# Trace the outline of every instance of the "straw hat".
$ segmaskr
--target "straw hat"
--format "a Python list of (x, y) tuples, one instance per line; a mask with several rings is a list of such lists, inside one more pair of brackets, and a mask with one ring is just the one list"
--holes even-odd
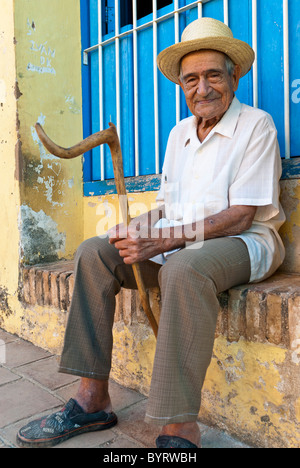
[(246, 75), (250, 70), (254, 61), (255, 55), (253, 49), (246, 43), (240, 40), (234, 38), (231, 29), (220, 21), (210, 18), (201, 18), (188, 25), (183, 32), (181, 42), (165, 49), (159, 54), (157, 62), (160, 70), (168, 79), (178, 84), (178, 79), (180, 72), (180, 61), (186, 55), (192, 52), (207, 49), (223, 52), (230, 57), (233, 63), (241, 67), (241, 76)]

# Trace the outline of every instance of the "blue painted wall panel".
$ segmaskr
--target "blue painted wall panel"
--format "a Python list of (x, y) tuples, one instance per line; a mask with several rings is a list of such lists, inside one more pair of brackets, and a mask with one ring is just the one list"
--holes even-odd
[[(235, 2), (229, 2), (229, 27), (232, 29), (234, 37), (247, 43), (251, 45), (252, 43), (252, 23), (251, 19), (252, 15), (252, 0), (245, 0), (239, 3), (239, 7), (237, 9)], [(236, 93), (239, 100), (244, 103), (253, 106), (253, 84), (252, 73), (248, 73), (247, 75), (240, 80), (239, 87), (237, 93)]]
[[(91, 85), (91, 132), (94, 133), (98, 132), (100, 128), (99, 109), (99, 67), (98, 52), (96, 51), (90, 54)], [(92, 179), (96, 180), (100, 178), (100, 151), (99, 147), (92, 150)]]
[[(115, 57), (115, 47), (113, 43), (103, 47), (103, 84), (104, 82), (103, 91), (103, 116), (104, 128), (108, 127), (109, 122), (112, 122), (116, 124), (116, 80)], [(113, 167), (110, 152), (108, 145), (104, 145), (105, 169), (105, 178), (110, 179), (114, 177), (113, 171)]]
[(122, 148), (124, 148), (123, 157), (124, 173), (125, 177), (131, 177), (135, 175), (135, 152), (134, 129), (134, 88), (133, 90), (134, 82), (133, 69), (132, 65), (133, 61), (133, 41), (132, 36), (128, 36), (120, 41), (120, 82), (121, 104), (121, 132), (120, 139)]
[(292, 156), (300, 156), (300, 9), (299, 0), (290, 0), (289, 3), (290, 43), (290, 52), (291, 56), (290, 65), (290, 75), (291, 97), (290, 101), (291, 109), (290, 107), (291, 127), (291, 152)]
[[(198, 18), (198, 9), (199, 8), (195, 7), (189, 10), (185, 13), (186, 19), (186, 25), (190, 24), (190, 23)], [(193, 2), (186, 2), (187, 5)]]
[(140, 174), (146, 175), (155, 173), (155, 153), (154, 155), (155, 141), (154, 114), (154, 101), (153, 78), (153, 41), (152, 43), (153, 34), (152, 27), (138, 32), (138, 61), (140, 65), (138, 74), (139, 82), (139, 136), (140, 158)]
[(115, 7), (115, 0), (106, 0), (107, 2), (107, 7), (106, 12), (103, 4), (102, 18), (107, 20), (106, 23), (107, 30), (106, 33), (104, 27), (103, 29), (103, 34), (107, 33), (108, 34), (114, 33), (115, 27), (115, 13), (114, 15)]
[[(175, 86), (159, 72), (158, 75), (158, 89), (159, 111), (159, 121), (160, 143), (160, 169), (161, 171), (169, 134), (172, 129), (176, 124), (176, 99)], [(174, 44), (175, 37), (174, 34), (174, 17), (164, 22), (158, 24), (158, 49), (160, 51)]]
[[(94, 133), (100, 130), (99, 112), (99, 67), (98, 50), (91, 53), (89, 58), (90, 62), (91, 84), (91, 132)], [(97, 0), (91, 0), (90, 5), (90, 44), (98, 44), (98, 23), (95, 19), (95, 10), (97, 13), (98, 5)], [(100, 177), (100, 151), (99, 147), (92, 150), (92, 180), (98, 180)]]
[[(223, 2), (223, 0), (214, 0), (203, 4), (203, 16), (207, 17), (211, 17), (221, 21), (224, 21)], [(240, 5), (241, 1), (238, 1), (239, 5)]]
[[(85, 66), (86, 67), (82, 67), (82, 83), (83, 119), (83, 133), (84, 137), (85, 137), (91, 134), (91, 91), (90, 68)], [(90, 12), (89, 3), (80, 2), (81, 14), (81, 27), (82, 49), (82, 62), (83, 60), (83, 50), (89, 47), (90, 43)], [(89, 152), (84, 155), (83, 174), (83, 181), (86, 182), (92, 180), (92, 154), (93, 153)]]
[(258, 42), (260, 46), (258, 57), (259, 97), (258, 106), (271, 114), (273, 118), (278, 131), (278, 137), (282, 156), (284, 156), (284, 95), (283, 70), (283, 17), (282, 2), (278, 2), (277, 8), (270, 8), (269, 2), (259, 2), (258, 7), (258, 21), (260, 26), (258, 29)]

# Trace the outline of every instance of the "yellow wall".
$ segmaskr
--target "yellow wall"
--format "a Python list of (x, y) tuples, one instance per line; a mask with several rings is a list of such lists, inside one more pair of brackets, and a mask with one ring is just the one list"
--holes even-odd
[(225, 427), (232, 433), (258, 447), (271, 448), (279, 447), (286, 448), (299, 448), (300, 444), (299, 417), (299, 375), (298, 364), (293, 357), (292, 353), (286, 349), (265, 343), (254, 343), (241, 339), (237, 342), (230, 343), (223, 337), (218, 337), (215, 341), (213, 356), (205, 381), (202, 398), (201, 419), (217, 425), (221, 428)]
[[(99, 235), (103, 235), (109, 229), (122, 222), (123, 222), (120, 212), (118, 199), (117, 195), (106, 195), (108, 196), (88, 197), (84, 197), (84, 238), (87, 239)], [(156, 207), (156, 201), (157, 192), (147, 192), (145, 193), (132, 193), (128, 194), (131, 216), (135, 217)]]
[(64, 258), (72, 258), (83, 237), (82, 163), (80, 159), (71, 162), (59, 160), (46, 152), (39, 142), (34, 127), (36, 121), (42, 123), (48, 134), (62, 146), (69, 146), (82, 139), (81, 63), (80, 0), (1, 0), (0, 33), (0, 187), (2, 214), (2, 223), (0, 249), (0, 327), (24, 337), (23, 329), (26, 319), (26, 311), (19, 299), (22, 285), (20, 281), (20, 264), (36, 263)]
[(18, 287), (19, 241), (18, 218), (20, 201), (18, 175), (18, 161), (16, 157), (16, 144), (17, 140), (16, 121), (15, 76), (15, 62), (13, 12), (13, 2), (9, 0), (1, 0), (0, 27), (0, 59), (1, 63), (0, 74), (0, 188), (1, 210), (0, 251), (0, 327), (3, 321), (2, 310), (6, 317), (12, 314), (13, 308), (12, 302), (17, 294)]
[(38, 120), (52, 139), (62, 146), (68, 147), (82, 139), (81, 57), (80, 14), (80, 0), (45, 0), (41, 1), (31, 0), (15, 0), (15, 23), (17, 80), (19, 92), (18, 107), (20, 150), (19, 156), (22, 166), (21, 197), (22, 207), (21, 244), (23, 251), (23, 259), (25, 263), (37, 263), (49, 260), (72, 257), (83, 236), (82, 209), (82, 166), (80, 158), (72, 161), (64, 161), (50, 155), (39, 142), (34, 126)]
[(299, 178), (294, 180), (285, 180), (281, 182), (281, 200), (287, 218), (285, 223), (281, 229), (280, 233), (286, 248), (286, 255), (284, 263), (281, 269), (284, 271), (292, 273), (300, 273), (300, 182)]

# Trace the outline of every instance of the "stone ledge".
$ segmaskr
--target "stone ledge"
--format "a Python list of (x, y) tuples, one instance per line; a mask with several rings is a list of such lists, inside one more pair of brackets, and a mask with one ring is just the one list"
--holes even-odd
[[(223, 293), (219, 296), (220, 308), (216, 333), (217, 336), (225, 336), (229, 342), (234, 342), (242, 338), (252, 342), (268, 343), (283, 347), (294, 351), (299, 349), (300, 321), (300, 276), (282, 273), (278, 273), (267, 280), (257, 284), (241, 285)], [(73, 292), (74, 284), (73, 262), (64, 261), (59, 263), (24, 267), (22, 271), (23, 285), (23, 303), (30, 305), (48, 306), (68, 312)], [(143, 312), (137, 292), (123, 289), (118, 295), (115, 322), (122, 322), (129, 326), (135, 323), (147, 323), (147, 319)], [(150, 290), (150, 299), (155, 317), (159, 319), (160, 307), (160, 293), (158, 289)]]
[(70, 261), (64, 261), (62, 262), (24, 267), (22, 270), (23, 294), (22, 298), (24, 303), (30, 305), (51, 306), (66, 311), (69, 309), (70, 304), (73, 292), (74, 282), (74, 263)]
[(299, 347), (299, 342), (297, 345), (297, 337), (300, 331), (300, 276), (282, 273), (278, 273), (269, 279), (257, 284), (243, 285), (232, 289), (227, 292), (220, 295), (221, 311), (218, 320), (217, 334), (226, 336), (229, 342), (237, 341), (242, 337), (247, 340), (253, 342), (268, 343), (281, 346), (287, 349), (294, 349)]

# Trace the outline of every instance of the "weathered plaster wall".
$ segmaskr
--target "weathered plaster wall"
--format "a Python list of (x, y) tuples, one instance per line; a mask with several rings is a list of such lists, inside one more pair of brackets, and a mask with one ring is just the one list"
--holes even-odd
[(300, 179), (294, 179), (292, 180), (285, 180), (281, 181), (281, 200), (287, 218), (286, 222), (281, 229), (280, 233), (286, 248), (286, 257), (284, 263), (280, 269), (284, 271), (294, 273), (300, 273)]
[(15, 26), (18, 102), (19, 138), (18, 156), (20, 163), (20, 175), (22, 208), (20, 212), (21, 250), (22, 261), (27, 264), (31, 264), (71, 257), (82, 239), (83, 228), (82, 207), (82, 169), (81, 160), (67, 161), (61, 160), (49, 154), (40, 143), (34, 126), (37, 121), (41, 123), (50, 137), (62, 146), (70, 146), (82, 139), (81, 63), (80, 6), (79, 0), (42, 0), (15, 0)]
[(200, 416), (202, 420), (216, 425), (259, 447), (270, 448), (300, 448), (300, 434), (299, 363), (295, 361), (291, 352), (285, 349), (264, 343), (249, 342), (243, 339), (236, 342), (230, 343), (223, 337), (218, 337), (215, 342), (213, 357), (207, 374), (203, 391)]
[(16, 158), (17, 128), (16, 109), (15, 55), (13, 11), (13, 2), (9, 0), (1, 0), (0, 27), (0, 80), (0, 188), (1, 210), (0, 249), (0, 327), (4, 320), (13, 314), (14, 304), (18, 294), (19, 264), (19, 237), (18, 220), (20, 201), (18, 174), (19, 173), (18, 162)]
[[(39, 141), (34, 126), (38, 120), (52, 138), (63, 146), (69, 146), (82, 139), (80, 0), (42, 0), (1, 0), (0, 31), (0, 189), (3, 218), (2, 223), (0, 249), (0, 327), (24, 337), (27, 320), (27, 312), (20, 301), (20, 265), (53, 261), (62, 258), (72, 258), (83, 237), (82, 165), (80, 159), (73, 161), (62, 161), (47, 153)], [(37, 330), (31, 325), (31, 339), (35, 342)]]

